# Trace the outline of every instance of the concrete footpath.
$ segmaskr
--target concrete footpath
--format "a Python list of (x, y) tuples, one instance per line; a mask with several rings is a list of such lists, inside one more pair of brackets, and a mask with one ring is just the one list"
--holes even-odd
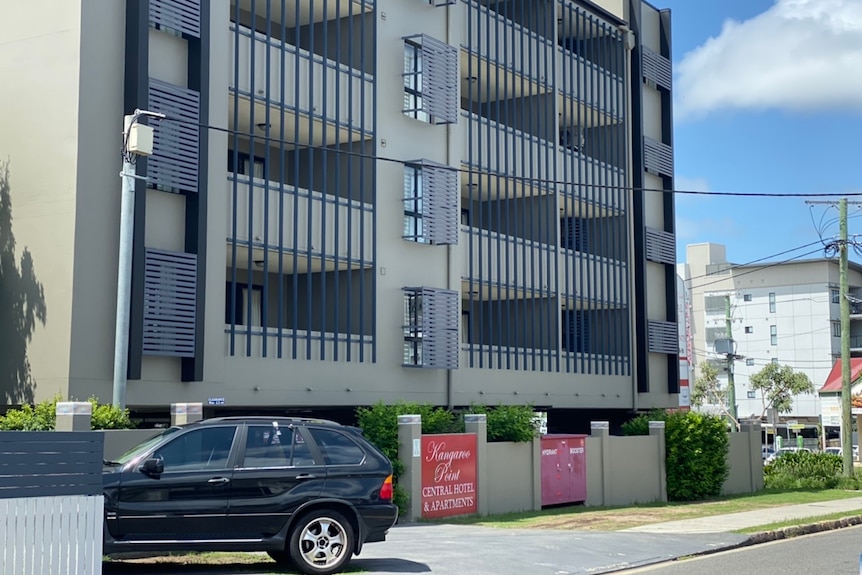
[(731, 532), (771, 524), (858, 510), (862, 516), (862, 497), (853, 498), (763, 509), (752, 511), (651, 524), (622, 530), (626, 532), (691, 534)]

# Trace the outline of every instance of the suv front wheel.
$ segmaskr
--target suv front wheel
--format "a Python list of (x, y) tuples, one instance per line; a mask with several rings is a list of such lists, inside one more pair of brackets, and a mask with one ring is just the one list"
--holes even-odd
[(328, 575), (342, 569), (352, 556), (355, 546), (353, 530), (348, 520), (342, 515), (334, 511), (322, 510), (314, 510), (302, 517), (292, 531), (289, 543), (289, 554), (294, 564), (301, 572), (311, 575)]

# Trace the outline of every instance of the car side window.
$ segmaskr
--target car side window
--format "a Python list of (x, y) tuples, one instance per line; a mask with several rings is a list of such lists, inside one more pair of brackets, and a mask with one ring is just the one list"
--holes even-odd
[(292, 466), (299, 467), (319, 465), (319, 462), (315, 461), (310, 449), (302, 433), (299, 429), (296, 429), (294, 433), (294, 445)]
[(291, 465), (293, 435), (293, 429), (286, 427), (282, 428), (274, 425), (250, 425), (248, 429), (243, 466), (247, 468), (284, 467)]
[(354, 465), (361, 464), (365, 458), (365, 452), (356, 442), (346, 435), (338, 431), (326, 429), (315, 428), (313, 431), (314, 438), (320, 449), (323, 454), (325, 465)]
[(226, 469), (237, 426), (226, 426), (195, 429), (176, 438), (156, 450), (154, 457), (163, 459), (165, 473), (217, 469)]

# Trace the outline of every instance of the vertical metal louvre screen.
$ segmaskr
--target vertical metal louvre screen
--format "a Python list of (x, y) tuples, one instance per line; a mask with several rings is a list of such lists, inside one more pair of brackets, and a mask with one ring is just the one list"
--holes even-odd
[(165, 27), (195, 37), (200, 37), (200, 26), (201, 0), (150, 0), (149, 9), (151, 23), (161, 27)]
[(152, 249), (146, 249), (145, 299), (143, 349), (145, 355), (189, 357), (194, 356), (197, 276), (197, 255)]
[(148, 160), (147, 173), (149, 185), (166, 191), (193, 193), (198, 192), (199, 163), (200, 97), (197, 92), (179, 87), (150, 77), (149, 84), (149, 109), (165, 114), (174, 120), (152, 122), (154, 130), (154, 143), (153, 154)]
[(457, 369), (459, 365), (459, 359), (458, 342), (460, 309), (458, 292), (440, 289), (422, 287), (421, 292), (423, 304), (422, 326), (423, 332), (423, 367), (442, 369)]
[(423, 202), (429, 213), (425, 218), (425, 231), (427, 239), (433, 243), (443, 245), (456, 245), (458, 241), (458, 224), (460, 209), (460, 196), (458, 186), (458, 173), (446, 166), (425, 162), (421, 166), (423, 177)]

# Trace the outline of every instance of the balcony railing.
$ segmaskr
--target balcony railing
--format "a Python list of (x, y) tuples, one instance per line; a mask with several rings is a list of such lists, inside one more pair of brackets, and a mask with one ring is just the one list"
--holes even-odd
[[(373, 76), (278, 40), (267, 41), (266, 36), (244, 27), (231, 25), (230, 70), (235, 72), (229, 73), (230, 88), (246, 97), (264, 100), (269, 89), (269, 100), (272, 105), (279, 105), (302, 114), (334, 121), (370, 132), (374, 124), (374, 86)], [(234, 68), (237, 57), (239, 61), (238, 69)]]
[(464, 367), (478, 369), (482, 368), (510, 370), (515, 369), (530, 371), (556, 371), (557, 349), (526, 348), (495, 345), (462, 344), (462, 350), (468, 354), (469, 360)]
[[(558, 47), (557, 69), (558, 87), (563, 94), (574, 97), (579, 102), (610, 116), (617, 117), (621, 116), (626, 100), (625, 85), (622, 78), (605, 68), (578, 55), (563, 47)], [(573, 122), (578, 119), (573, 116)]]
[[(560, 283), (560, 293), (576, 301), (586, 301), (612, 307), (619, 307), (627, 305), (627, 267), (625, 262), (618, 260), (561, 248), (559, 265)], [(568, 269), (568, 284), (565, 277)]]
[[(361, 245), (365, 245), (365, 254), (370, 256), (373, 236), (373, 206), (331, 195), (288, 186), (281, 187), (279, 183), (240, 175), (228, 174), (228, 193), (227, 234), (230, 239), (235, 221), (236, 233), (234, 239), (238, 242), (280, 248), (286, 251), (295, 250), (303, 254), (309, 251), (317, 257), (336, 257), (353, 263), (358, 261)], [(234, 181), (236, 188), (235, 212), (229, 208), (234, 205)], [(283, 233), (279, 240), (279, 229)]]
[(536, 292), (545, 293), (556, 290), (554, 265), (555, 258), (553, 246), (521, 238), (472, 227), (464, 227), (461, 232), (460, 245), (466, 247), (469, 253), (462, 258), (462, 277), (466, 280), (471, 278), (479, 284), (493, 287), (498, 290), (497, 298), (507, 298), (524, 297), (524, 292)]
[[(314, 361), (325, 360), (332, 361), (335, 357), (345, 361), (372, 361), (373, 337), (368, 335), (349, 334), (286, 329), (279, 330), (273, 327), (266, 328), (251, 326), (234, 326), (234, 356), (260, 358), (265, 357), (275, 359), (279, 358), (279, 339), (281, 343), (281, 358), (308, 359)], [(231, 327), (225, 326), (225, 355), (231, 355)], [(266, 355), (264, 356), (264, 339), (266, 339)], [(323, 350), (321, 350), (321, 340), (323, 340)]]

